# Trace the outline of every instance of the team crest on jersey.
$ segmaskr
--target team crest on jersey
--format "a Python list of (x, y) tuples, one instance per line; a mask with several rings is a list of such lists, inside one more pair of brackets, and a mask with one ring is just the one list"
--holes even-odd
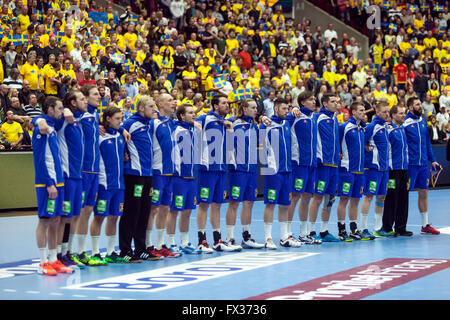
[(224, 191), (223, 194), (223, 199), (226, 199), (227, 193), (227, 191)]

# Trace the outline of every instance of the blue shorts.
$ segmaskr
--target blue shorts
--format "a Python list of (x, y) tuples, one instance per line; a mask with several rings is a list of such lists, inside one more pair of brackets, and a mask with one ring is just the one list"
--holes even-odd
[(94, 216), (103, 216), (105, 217), (110, 216), (122, 216), (123, 212), (124, 194), (124, 190), (104, 190), (103, 187), (99, 187), (98, 196), (96, 205), (94, 208)]
[(98, 180), (99, 175), (94, 173), (89, 173), (83, 172), (82, 183), (82, 195), (83, 193), (82, 202), (83, 202), (82, 207), (89, 206), (95, 206), (96, 202), (99, 182), (99, 178)]
[(364, 174), (360, 174), (349, 172), (345, 169), (340, 168), (339, 171), (338, 182), (337, 195), (341, 197), (357, 198), (361, 198), (364, 191), (365, 179)]
[(387, 187), (389, 179), (389, 171), (379, 171), (375, 169), (369, 169), (365, 171), (364, 176), (365, 180), (364, 195), (387, 195)]
[(428, 189), (430, 175), (430, 171), (428, 167), (429, 166), (414, 166), (410, 165), (408, 168), (409, 182), (409, 190), (420, 189)]
[(198, 203), (226, 203), (227, 187), (226, 172), (220, 171), (198, 171), (197, 190), (197, 195)]
[(37, 201), (38, 213), (38, 218), (53, 218), (57, 217), (62, 216), (63, 213), (62, 208), (63, 210), (64, 190), (64, 186), (60, 186), (62, 187), (57, 187), (58, 194), (56, 199), (48, 199), (48, 192), (46, 187), (37, 187), (36, 190)]
[(229, 187), (228, 192), (230, 201), (242, 202), (243, 201), (257, 201), (258, 188), (257, 181), (258, 177), (256, 172), (253, 173), (251, 172), (229, 171), (228, 175), (229, 179)]
[(322, 195), (326, 194), (331, 195), (336, 195), (337, 190), (338, 176), (338, 168), (334, 166), (328, 166), (319, 164), (316, 170), (315, 184), (315, 188), (314, 193), (317, 194)]
[(82, 179), (65, 179), (64, 191), (63, 212), (62, 217), (67, 218), (71, 218), (74, 216), (79, 216), (82, 206)]
[(264, 175), (264, 204), (269, 204), (290, 205), (291, 201), (292, 183), (292, 175), (291, 171), (286, 173), (280, 173), (272, 175)]
[(172, 185), (173, 177), (164, 175), (153, 175), (153, 180), (152, 204), (152, 205), (156, 206), (160, 206), (162, 205), (166, 206), (170, 206), (172, 201), (172, 196), (173, 190)]
[(177, 211), (192, 210), (196, 208), (196, 188), (194, 179), (187, 179), (179, 177), (173, 177), (172, 183), (173, 191), (173, 198), (170, 210), (173, 211)]
[(293, 192), (298, 193), (314, 193), (314, 186), (316, 171), (316, 167), (304, 166), (292, 165), (292, 182)]

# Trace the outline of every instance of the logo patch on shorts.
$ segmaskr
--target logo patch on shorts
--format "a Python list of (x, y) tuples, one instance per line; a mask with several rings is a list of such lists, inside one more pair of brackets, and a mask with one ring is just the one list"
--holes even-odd
[(119, 212), (123, 212), (124, 204), (125, 203), (120, 203), (119, 208)]
[(376, 181), (370, 181), (369, 184), (369, 192), (376, 192), (378, 182)]
[(102, 213), (106, 212), (106, 208), (107, 200), (98, 200), (97, 203), (97, 211), (100, 212), (104, 212)]
[(348, 194), (350, 191), (351, 187), (351, 183), (345, 182), (342, 185), (342, 193)]
[(231, 196), (234, 198), (239, 198), (240, 194), (240, 189), (242, 189), (238, 186), (233, 186), (231, 192)]
[(209, 197), (209, 188), (201, 188), (200, 191), (200, 198), (203, 199), (208, 199)]
[(322, 192), (326, 191), (325, 190), (326, 182), (322, 180), (319, 180), (317, 186), (317, 191)]
[(63, 213), (68, 214), (70, 214), (71, 210), (71, 201), (63, 201)]
[(303, 181), (305, 180), (301, 179), (297, 179), (299, 178), (295, 179), (294, 189), (295, 188), (297, 190), (302, 190), (303, 188)]
[(396, 180), (394, 179), (389, 179), (388, 182), (388, 189), (396, 189)]
[(268, 201), (269, 200), (274, 201), (276, 200), (276, 196), (277, 192), (275, 189), (268, 189), (267, 194)]
[(134, 188), (134, 197), (138, 197), (138, 198), (142, 197), (143, 185), (135, 185)]
[(160, 197), (160, 190), (156, 189), (154, 189), (153, 192), (152, 197), (152, 201), (154, 202), (158, 202)]
[(85, 191), (83, 191), (82, 194), (82, 204), (86, 203), (85, 202)]
[(182, 195), (176, 195), (175, 198), (175, 207), (178, 208), (183, 208), (184, 200), (184, 196)]
[(56, 205), (56, 200), (54, 199), (48, 199), (47, 204), (47, 205), (46, 209), (47, 213), (55, 213)]

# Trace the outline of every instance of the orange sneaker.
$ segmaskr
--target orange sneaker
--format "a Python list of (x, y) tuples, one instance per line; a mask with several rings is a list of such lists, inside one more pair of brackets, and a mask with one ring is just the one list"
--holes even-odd
[(47, 262), (44, 263), (39, 265), (38, 273), (42, 275), (51, 276), (56, 276), (57, 274), (56, 270), (53, 267), (51, 263)]
[(62, 264), (60, 260), (56, 260), (55, 262), (51, 264), (54, 269), (57, 273), (73, 273), (74, 271), (74, 269), (68, 267), (63, 264)]

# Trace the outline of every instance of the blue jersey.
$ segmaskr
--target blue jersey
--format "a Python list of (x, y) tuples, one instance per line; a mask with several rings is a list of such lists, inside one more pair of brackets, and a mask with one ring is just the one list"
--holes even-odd
[(79, 111), (75, 111), (74, 114), (75, 121), (71, 124), (67, 123), (63, 117), (58, 122), (57, 120), (55, 128), (57, 131), (60, 148), (60, 153), (62, 166), (65, 178), (76, 179), (82, 179), (82, 169), (84, 150), (84, 144), (83, 133), (80, 125), (77, 119), (83, 114)]
[(292, 114), (288, 114), (287, 119), (291, 126), (291, 144), (292, 162), (299, 166), (317, 167), (317, 119), (312, 111), (302, 106), (299, 111), (303, 112), (299, 118), (295, 118)]
[(195, 121), (199, 122), (202, 129), (199, 142), (200, 146), (199, 170), (204, 171), (219, 171), (226, 172), (227, 168), (226, 163), (226, 129), (224, 123), (224, 119), (220, 116), (212, 111), (206, 115), (198, 117)]
[(35, 127), (32, 138), (33, 154), (35, 173), (35, 183), (36, 187), (60, 186), (64, 186), (64, 179), (59, 149), (59, 144), (57, 134), (54, 128), (55, 120), (45, 114), (43, 117), (46, 121), (51, 130), (51, 134), (41, 134), (37, 126)]
[(338, 121), (334, 114), (324, 108), (322, 108), (319, 113), (314, 114), (314, 117), (316, 117), (318, 134), (317, 132), (317, 160), (318, 164), (330, 165), (338, 168), (340, 162), (339, 155), (340, 151), (339, 134), (339, 126)]
[(125, 186), (123, 177), (124, 169), (124, 158), (125, 142), (119, 131), (112, 128), (108, 128), (104, 136), (100, 136), (99, 147), (100, 153), (99, 166), (100, 170), (99, 175), (99, 186), (102, 186), (106, 190), (123, 190)]
[(173, 136), (175, 144), (173, 157), (174, 161), (175, 170), (174, 175), (185, 178), (194, 178), (196, 175), (195, 168), (196, 158), (197, 154), (195, 146), (195, 141), (196, 131), (193, 125), (179, 120), (176, 124)]
[(162, 116), (158, 116), (160, 118), (151, 120), (152, 137), (153, 149), (153, 173), (156, 175), (170, 175), (174, 174), (175, 170), (174, 163), (172, 158), (173, 148), (174, 148), (173, 133), (175, 129), (175, 122), (173, 119)]
[(388, 171), (389, 169), (388, 164), (389, 166), (388, 151), (389, 145), (388, 130), (386, 122), (376, 115), (371, 122), (367, 125), (365, 131), (365, 143), (373, 147), (372, 151), (366, 153), (365, 158), (365, 168), (371, 169), (375, 169), (381, 171)]
[(339, 137), (341, 145), (341, 149), (342, 157), (340, 167), (345, 168), (348, 172), (357, 173), (364, 173), (365, 155), (365, 140), (364, 127), (366, 125), (362, 121), (358, 124), (355, 118), (350, 117), (348, 121), (344, 123), (339, 126)]
[(130, 134), (131, 138), (126, 147), (126, 150), (129, 155), (129, 161), (126, 162), (124, 166), (124, 174), (140, 176), (152, 176), (153, 153), (152, 136), (150, 123), (150, 119), (145, 118), (140, 113), (136, 113), (132, 116), (123, 122), (121, 128), (126, 129)]
[(257, 173), (257, 160), (258, 162), (257, 151), (259, 130), (257, 125), (254, 122), (252, 118), (244, 115), (233, 122), (233, 131), (234, 133), (233, 140), (229, 142), (234, 144), (228, 148), (233, 151), (228, 166), (230, 170), (236, 171)]
[(408, 170), (408, 148), (406, 135), (404, 126), (398, 126), (391, 121), (388, 127), (389, 143), (389, 170)]
[(408, 158), (409, 156), (408, 164), (416, 166), (428, 166), (428, 162), (435, 162), (436, 160), (431, 147), (431, 143), (428, 130), (426, 121), (422, 117), (418, 117), (412, 114), (413, 113), (408, 113), (405, 118), (404, 127), (407, 140), (408, 148)]
[(263, 141), (264, 155), (267, 159), (261, 159), (263, 166), (266, 170), (266, 174), (274, 174), (290, 172), (292, 171), (291, 158), (291, 129), (289, 121), (282, 119), (275, 115), (270, 118), (272, 120), (271, 124), (267, 127), (263, 124), (261, 124), (260, 129), (264, 138)]
[(83, 172), (98, 173), (99, 171), (99, 116), (96, 108), (88, 104), (88, 110), (79, 118), (79, 122), (81, 125), (83, 133), (85, 151), (84, 149), (83, 168)]

